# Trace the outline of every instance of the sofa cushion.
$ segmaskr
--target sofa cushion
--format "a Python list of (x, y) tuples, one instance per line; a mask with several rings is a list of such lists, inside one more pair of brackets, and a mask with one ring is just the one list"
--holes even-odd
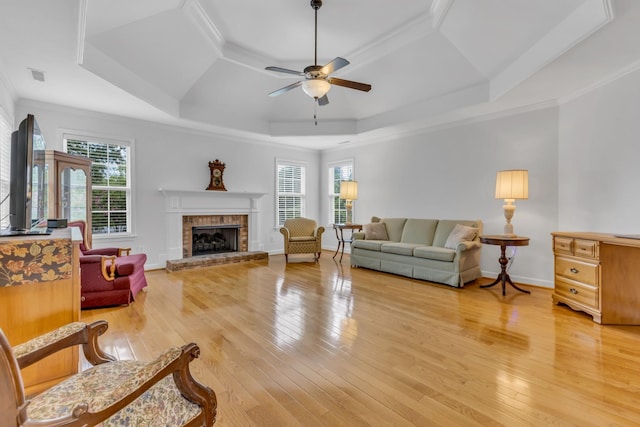
[(315, 236), (293, 236), (289, 238), (290, 243), (291, 242), (305, 242), (309, 241), (310, 242), (314, 242), (317, 240)]
[(422, 246), (414, 249), (413, 254), (416, 257), (420, 258), (431, 259), (439, 261), (445, 261), (450, 262), (454, 260), (456, 254), (455, 250), (434, 246)]
[(455, 226), (455, 225), (460, 224), (467, 226), (474, 227), (479, 227), (478, 221), (466, 220), (440, 220), (436, 229), (433, 242), (433, 246), (445, 247), (444, 246), (449, 235)]
[(434, 235), (438, 221), (437, 219), (420, 219), (408, 218), (403, 229), (402, 236), (400, 241), (404, 243), (416, 243), (428, 246), (432, 245)]
[(460, 224), (456, 224), (452, 231), (450, 233), (443, 247), (456, 250), (458, 244), (464, 241), (470, 241), (474, 239), (478, 232), (478, 229), (474, 227), (471, 227)]
[(376, 223), (372, 223), (363, 225), (363, 229), (365, 234), (365, 240), (388, 240), (387, 232), (386, 230), (386, 226), (384, 222), (380, 222)]
[(388, 239), (389, 241), (400, 242), (401, 240), (403, 230), (407, 219), (405, 218), (384, 218), (379, 221), (385, 223)]
[(375, 251), (380, 251), (383, 243), (389, 243), (385, 240), (354, 240), (352, 244), (352, 248), (357, 248)]
[(381, 246), (381, 252), (398, 254), (399, 255), (413, 256), (414, 249), (423, 245), (411, 243), (393, 242), (388, 243), (383, 243)]

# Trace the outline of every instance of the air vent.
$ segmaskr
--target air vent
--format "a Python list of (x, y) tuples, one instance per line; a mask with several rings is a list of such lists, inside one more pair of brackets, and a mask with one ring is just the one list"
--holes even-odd
[(31, 72), (33, 79), (37, 81), (44, 82), (45, 80), (45, 75), (44, 71), (39, 70), (31, 68), (28, 69), (31, 71)]

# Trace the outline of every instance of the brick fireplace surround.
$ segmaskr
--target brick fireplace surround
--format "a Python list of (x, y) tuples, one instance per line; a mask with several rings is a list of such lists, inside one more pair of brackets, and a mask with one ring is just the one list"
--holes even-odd
[[(268, 258), (268, 253), (261, 251), (263, 246), (259, 240), (259, 231), (260, 217), (259, 200), (265, 193), (232, 192), (199, 190), (177, 190), (159, 189), (165, 197), (165, 214), (167, 237), (166, 260), (166, 268), (169, 272), (197, 267)], [(210, 226), (214, 225), (239, 225), (239, 250), (235, 252), (205, 255), (191, 256), (192, 246), (192, 226)]]
[(212, 226), (225, 226), (239, 225), (239, 252), (246, 252), (248, 249), (248, 215), (184, 215), (182, 219), (183, 253), (183, 258), (188, 258), (192, 256), (192, 245), (193, 237), (192, 233), (193, 227)]

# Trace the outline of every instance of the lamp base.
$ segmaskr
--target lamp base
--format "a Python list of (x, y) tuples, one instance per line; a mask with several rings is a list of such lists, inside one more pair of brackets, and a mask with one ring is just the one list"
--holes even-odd
[(346, 200), (346, 211), (347, 217), (346, 215), (346, 220), (345, 224), (347, 225), (351, 225), (352, 223), (352, 201), (350, 200)]
[(514, 237), (518, 236), (514, 233), (514, 229), (512, 224), (511, 223), (507, 223), (506, 225), (505, 223), (504, 229), (503, 236), (508, 237)]
[(505, 205), (503, 206), (505, 219), (506, 219), (506, 223), (504, 227), (504, 231), (503, 236), (508, 237), (515, 237), (517, 236), (514, 232), (513, 224), (512, 226), (511, 221), (516, 207), (513, 203), (514, 199), (505, 199)]

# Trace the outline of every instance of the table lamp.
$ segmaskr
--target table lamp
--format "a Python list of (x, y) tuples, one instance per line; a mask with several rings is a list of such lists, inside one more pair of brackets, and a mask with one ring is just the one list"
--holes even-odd
[(505, 205), (503, 206), (506, 223), (504, 227), (504, 236), (516, 237), (511, 222), (516, 207), (514, 204), (515, 199), (528, 199), (528, 170), (505, 170), (497, 172), (495, 198), (505, 200)]
[(340, 193), (339, 198), (345, 200), (345, 203), (347, 214), (346, 224), (352, 224), (352, 202), (357, 199), (358, 194), (358, 186), (357, 181), (340, 181)]

